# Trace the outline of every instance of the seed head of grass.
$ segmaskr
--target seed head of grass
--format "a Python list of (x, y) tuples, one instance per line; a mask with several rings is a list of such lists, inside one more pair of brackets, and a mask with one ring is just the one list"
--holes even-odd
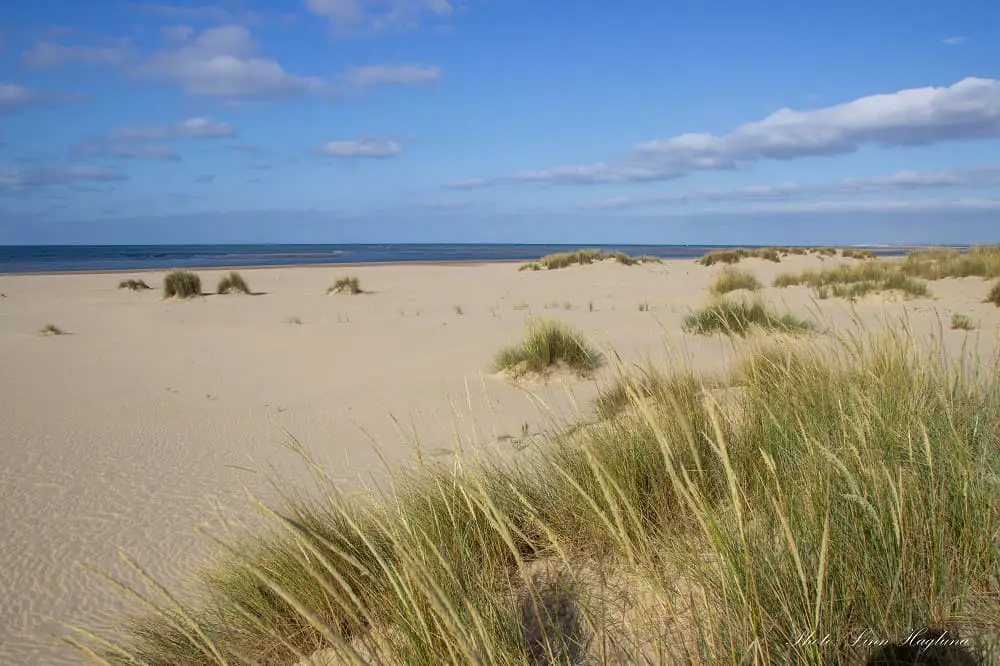
[(181, 270), (176, 270), (168, 273), (164, 279), (164, 296), (168, 298), (190, 298), (201, 295), (201, 281), (199, 276), (193, 272)]
[(684, 331), (700, 334), (722, 333), (728, 335), (744, 336), (753, 330), (764, 330), (791, 333), (804, 332), (814, 330), (816, 326), (811, 322), (800, 319), (790, 314), (779, 315), (774, 312), (760, 300), (753, 301), (721, 299), (700, 310), (686, 316), (683, 323)]
[(603, 359), (601, 353), (592, 347), (581, 333), (565, 323), (552, 320), (543, 319), (528, 321), (528, 332), (525, 339), (519, 343), (503, 348), (494, 359), (493, 367), (494, 371), (506, 371), (515, 376), (520, 376), (530, 373), (545, 375), (558, 366), (563, 366), (581, 376), (588, 376), (600, 367)]
[(760, 289), (761, 285), (754, 275), (746, 271), (731, 267), (726, 267), (717, 277), (710, 290), (713, 295), (720, 296), (733, 291), (743, 289), (751, 291), (756, 291)]
[(237, 293), (250, 294), (250, 287), (240, 273), (236, 272), (231, 272), (219, 280), (217, 287), (217, 294), (223, 294)]
[(119, 289), (127, 289), (133, 291), (142, 291), (152, 289), (144, 280), (127, 279), (120, 282), (118, 286)]
[(337, 279), (331, 287), (327, 291), (328, 294), (335, 293), (344, 293), (354, 295), (363, 293), (359, 280), (356, 276), (347, 276)]

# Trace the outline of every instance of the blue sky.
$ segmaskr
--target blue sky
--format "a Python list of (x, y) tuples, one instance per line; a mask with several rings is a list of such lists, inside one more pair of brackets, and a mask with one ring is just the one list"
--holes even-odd
[(951, 243), (1000, 241), (1000, 3), (990, 0), (957, 3), (842, 0), (836, 3), (607, 1), (447, 0), (223, 0), (219, 3), (34, 0), (0, 8), (0, 243), (388, 242), (749, 243)]

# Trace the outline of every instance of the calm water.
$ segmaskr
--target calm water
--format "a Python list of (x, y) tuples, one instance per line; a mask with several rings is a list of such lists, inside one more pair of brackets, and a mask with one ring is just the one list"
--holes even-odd
[[(270, 266), (377, 262), (534, 260), (547, 254), (575, 249), (580, 245), (454, 244), (249, 245), (221, 245), (0, 246), (0, 273), (14, 273), (228, 267), (249, 266)], [(730, 246), (629, 245), (610, 246), (594, 245), (589, 247), (611, 250), (621, 250), (633, 255), (644, 254), (668, 258), (696, 258), (711, 250)], [(894, 255), (905, 254), (904, 248), (874, 248), (879, 254)]]

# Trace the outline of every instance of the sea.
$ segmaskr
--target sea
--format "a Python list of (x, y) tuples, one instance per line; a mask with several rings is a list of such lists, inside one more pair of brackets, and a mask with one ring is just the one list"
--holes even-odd
[[(620, 250), (632, 255), (652, 255), (667, 259), (697, 258), (712, 250), (736, 247), (715, 245), (590, 245), (532, 244), (465, 244), (415, 243), (410, 244), (229, 244), (183, 245), (72, 245), (0, 246), (0, 273), (41, 273), (150, 270), (181, 268), (213, 268), (423, 262), (468, 262), (531, 261), (546, 255), (584, 247), (613, 251)], [(894, 246), (851, 246), (871, 249), (881, 256), (904, 255), (910, 248)]]

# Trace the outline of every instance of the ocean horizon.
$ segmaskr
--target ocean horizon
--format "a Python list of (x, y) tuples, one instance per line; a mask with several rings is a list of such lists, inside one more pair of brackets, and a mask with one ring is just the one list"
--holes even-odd
[[(444, 243), (379, 243), (375, 244), (220, 244), (132, 245), (0, 245), (0, 274), (154, 270), (177, 268), (203, 269), (381, 263), (530, 261), (546, 255), (584, 247), (604, 250), (656, 256), (665, 259), (697, 258), (709, 251), (739, 247), (754, 248), (764, 245), (577, 244)], [(871, 249), (881, 256), (900, 256), (916, 245), (873, 245), (855, 244), (838, 246)]]

